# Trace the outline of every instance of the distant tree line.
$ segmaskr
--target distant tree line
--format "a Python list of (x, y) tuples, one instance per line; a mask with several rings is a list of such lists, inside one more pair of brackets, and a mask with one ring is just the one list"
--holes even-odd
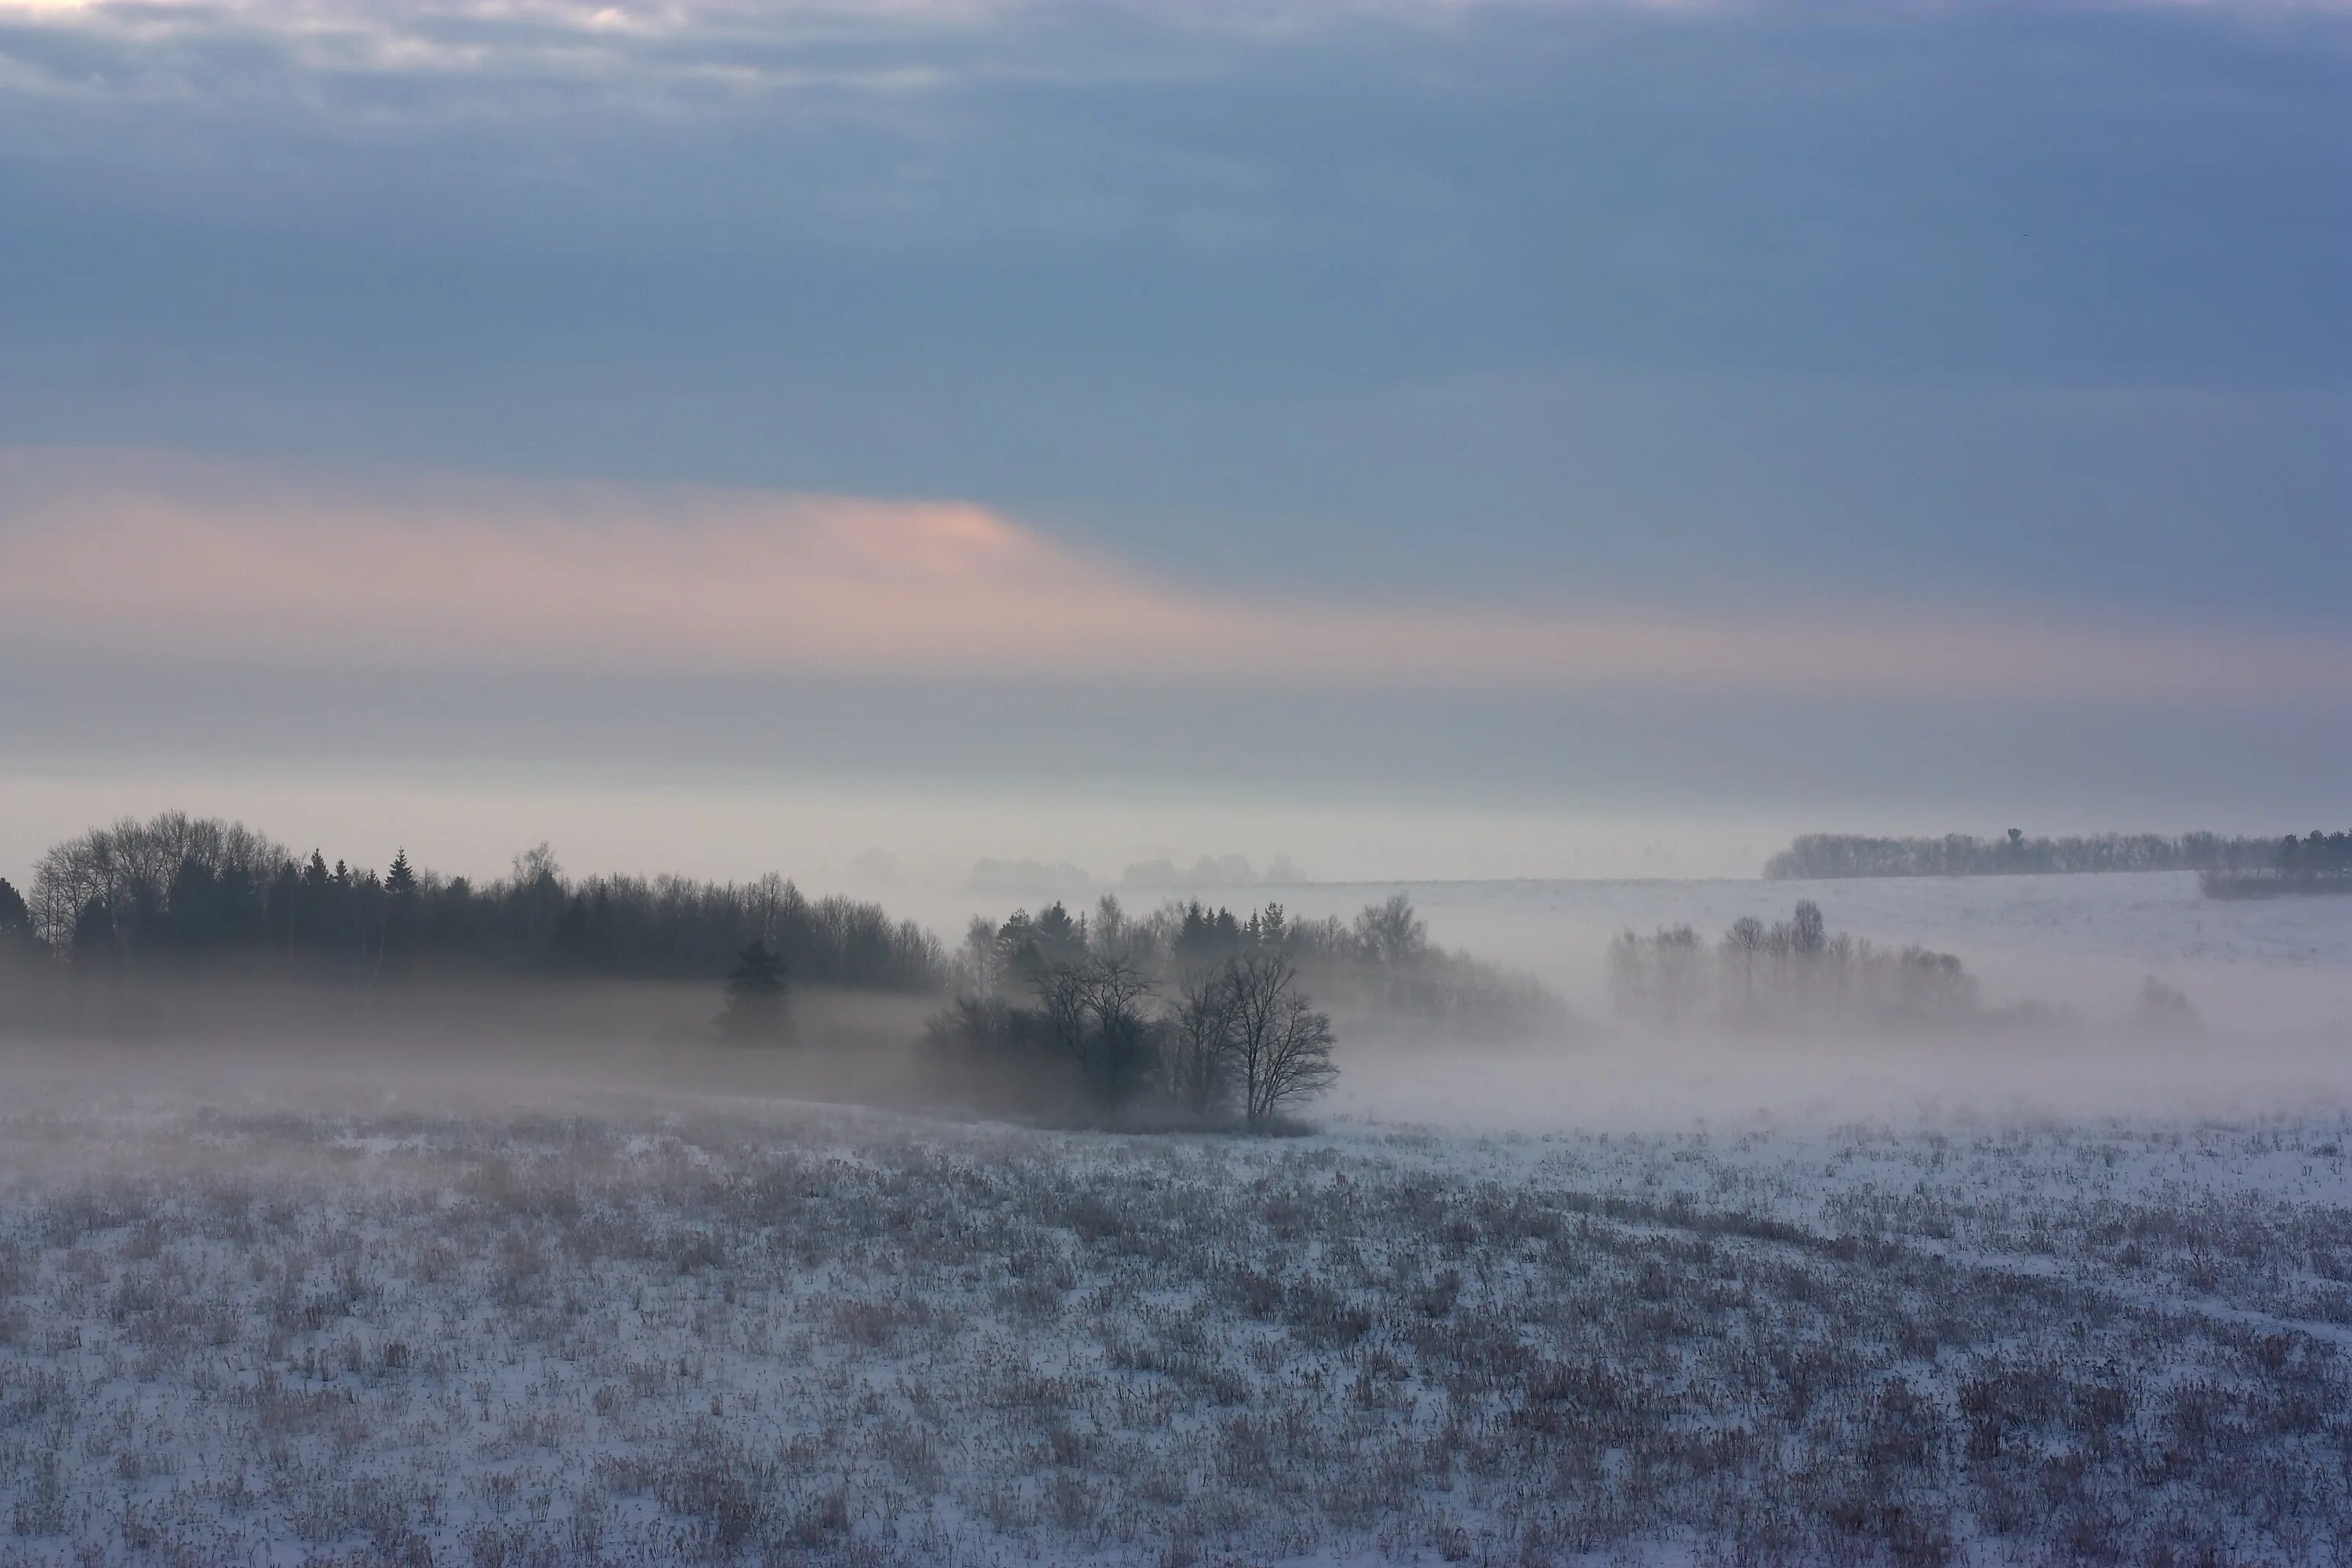
[(2324, 833), (2315, 829), (2301, 838), (2290, 835), (2274, 841), (2268, 862), (2258, 868), (2209, 871), (2200, 879), (2204, 892), (2212, 897), (2258, 897), (2279, 893), (2352, 893), (2352, 832)]
[(1351, 921), (1296, 920), (1276, 903), (1242, 914), (1197, 900), (1172, 901), (1139, 919), (1107, 894), (1087, 916), (1056, 902), (1034, 914), (1020, 910), (1001, 922), (975, 917), (952, 963), (956, 1000), (930, 1021), (927, 1042), (956, 1091), (997, 1109), (1080, 1110), (1099, 1120), (1176, 1118), (1192, 1124), (1271, 1128), (1336, 1080), (1333, 1018), (1311, 1001), (1308, 988), (1384, 1016), (1461, 1025), (1531, 1028), (1560, 1021), (1559, 1006), (1540, 986), (1433, 946), (1407, 896), (1368, 906)]
[(1958, 833), (1938, 837), (1885, 837), (1837, 834), (1802, 835), (1768, 862), (1763, 872), (1767, 879), (1791, 879), (2242, 869), (2270, 867), (2277, 852), (2278, 840), (2257, 837), (2227, 837), (2205, 831), (2169, 836), (2156, 834), (2107, 834), (2085, 837), (2031, 837), (2012, 827), (2002, 837), (1989, 839)]
[(2284, 874), (2341, 878), (2352, 877), (2352, 832), (2323, 833), (2315, 829), (2301, 839), (2289, 836), (2279, 840), (2273, 863), (2275, 868)]
[(944, 990), (950, 968), (939, 939), (911, 922), (892, 922), (879, 906), (833, 897), (812, 900), (776, 874), (741, 884), (610, 876), (567, 878), (545, 845), (515, 858), (509, 876), (479, 883), (413, 867), (403, 850), (381, 873), (312, 851), (305, 858), (239, 824), (173, 813), (92, 830), (53, 847), (39, 859), (28, 896), (0, 881), (0, 952), (65, 967), (80, 976), (169, 973), (389, 983), (425, 973), (709, 980), (727, 974), (748, 944), (761, 944), (797, 984), (923, 993)]
[(1986, 1018), (1977, 983), (1956, 956), (1916, 946), (1890, 949), (1829, 931), (1818, 904), (1800, 901), (1789, 920), (1768, 925), (1753, 916), (1736, 921), (1712, 947), (1688, 924), (1660, 928), (1646, 938), (1626, 931), (1613, 941), (1608, 955), (1608, 981), (1612, 1005), (1621, 1015), (1662, 1026), (1712, 1024), (1757, 1032), (1847, 1027), (1915, 1028), (1959, 1026)]

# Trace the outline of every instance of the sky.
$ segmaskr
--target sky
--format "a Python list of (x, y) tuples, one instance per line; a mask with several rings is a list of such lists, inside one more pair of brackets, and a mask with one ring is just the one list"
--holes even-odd
[(1748, 873), (1790, 831), (2341, 826), (2352, 736), (2352, 6), (2267, 0), (2010, 4), (1353, 0), (1084, 5), (993, 0), (682, 0), (653, 5), (460, 0), (0, 0), (0, 874), (19, 879), (45, 843), (125, 810), (219, 809), (281, 836), (481, 874), (543, 836), (576, 868), (952, 881), (979, 857), (1124, 863), (1237, 852), (1336, 878)]

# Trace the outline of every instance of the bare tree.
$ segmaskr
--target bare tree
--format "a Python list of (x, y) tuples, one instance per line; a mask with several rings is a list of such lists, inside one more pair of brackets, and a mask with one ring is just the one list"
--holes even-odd
[(1733, 921), (1721, 944), (1727, 992), (1737, 987), (1737, 1000), (1726, 996), (1726, 1005), (1736, 1018), (1752, 1023), (1757, 1014), (1758, 971), (1769, 934), (1761, 921), (1748, 915)]
[(511, 880), (518, 889), (541, 886), (559, 887), (562, 879), (562, 868), (548, 841), (543, 840), (529, 850), (515, 853), (511, 860)]
[(1614, 1011), (1628, 1015), (1646, 1013), (1654, 1006), (1654, 971), (1647, 945), (1630, 929), (1612, 938), (1606, 959), (1606, 984)]
[(793, 891), (779, 873), (771, 870), (749, 886), (744, 896), (745, 913), (759, 942), (769, 944), (777, 944), (784, 913)]
[(1045, 1032), (1057, 1049), (1076, 1063), (1084, 1060), (1090, 1017), (1087, 1003), (1087, 980), (1082, 965), (1058, 964), (1038, 968), (1032, 979)]
[(1428, 949), (1427, 927), (1414, 910), (1408, 895), (1400, 891), (1380, 904), (1366, 906), (1358, 915), (1353, 928), (1358, 941), (1373, 962), (1390, 969), (1403, 966), (1422, 958)]
[(1696, 1010), (1707, 990), (1710, 961), (1703, 942), (1692, 926), (1685, 924), (1668, 929), (1661, 928), (1654, 940), (1658, 1008), (1662, 1022), (1672, 1026), (1686, 1013)]
[(1117, 956), (1101, 956), (1078, 962), (1049, 964), (1039, 971), (1034, 983), (1049, 1038), (1076, 1066), (1091, 1094), (1105, 1110), (1118, 1106), (1141, 1084), (1152, 1064), (1155, 1031), (1144, 1007), (1152, 992), (1152, 983), (1142, 970)]
[(1232, 1097), (1234, 996), (1229, 966), (1221, 965), (1213, 969), (1190, 971), (1181, 980), (1177, 1001), (1170, 1019), (1170, 1051), (1166, 1065), (1169, 1091), (1177, 1103), (1196, 1116), (1205, 1118), (1220, 1110)]
[(1330, 1058), (1333, 1036), (1328, 1015), (1315, 1011), (1297, 989), (1297, 968), (1282, 954), (1253, 954), (1234, 961), (1227, 968), (1232, 996), (1232, 1063), (1246, 1121), (1254, 1128), (1264, 1128), (1289, 1104), (1324, 1090), (1338, 1077)]
[(975, 915), (968, 921), (964, 940), (953, 961), (952, 981), (958, 990), (977, 997), (997, 996), (1003, 988), (1006, 967), (997, 925), (985, 917)]
[(1104, 955), (1130, 960), (1138, 958), (1140, 934), (1134, 921), (1129, 917), (1115, 894), (1106, 892), (1097, 900), (1090, 928), (1090, 940), (1096, 951)]
[(1257, 1075), (1247, 1114), (1251, 1126), (1265, 1127), (1293, 1102), (1324, 1092), (1339, 1074), (1329, 1057), (1335, 1040), (1328, 1015), (1312, 1008), (1305, 997), (1292, 994), (1283, 1002), (1261, 1070)]
[(1668, 1026), (1698, 1005), (1709, 984), (1709, 959), (1702, 940), (1688, 923), (1671, 928), (1661, 927), (1647, 940), (1627, 931), (1614, 940), (1610, 950), (1608, 977), (1612, 1000), (1619, 1012), (1643, 1016)]
[(1087, 966), (1093, 978), (1089, 1000), (1095, 1025), (1094, 1075), (1099, 1094), (1108, 1104), (1122, 1100), (1147, 1079), (1152, 1068), (1156, 1040), (1147, 1005), (1155, 987), (1147, 973), (1124, 957), (1110, 955), (1096, 959)]
[(94, 900), (104, 900), (111, 891), (110, 867), (106, 863), (100, 835), (95, 833), (54, 847), (46, 852), (37, 865), (31, 904), (35, 931), (47, 945), (61, 952), (68, 949), (82, 910)]

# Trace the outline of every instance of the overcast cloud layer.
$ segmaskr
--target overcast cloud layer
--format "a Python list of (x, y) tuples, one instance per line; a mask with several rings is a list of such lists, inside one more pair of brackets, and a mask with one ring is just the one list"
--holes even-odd
[[(950, 799), (960, 779), (1193, 777), (1561, 809), (1611, 799), (1919, 817), (1971, 799), (2288, 825), (2340, 795), (2352, 661), (2352, 20), (2339, 5), (0, 5), (0, 769), (52, 779), (149, 763), (158, 789), (228, 745), (299, 752), (347, 724), (461, 790), (472, 769), (530, 767), (522, 720), (563, 713), (543, 755), (571, 771), (659, 748), (676, 767), (923, 772)], [(740, 712), (793, 719), (788, 757), (733, 731)], [(391, 694), (402, 680), (445, 693), (430, 716)]]

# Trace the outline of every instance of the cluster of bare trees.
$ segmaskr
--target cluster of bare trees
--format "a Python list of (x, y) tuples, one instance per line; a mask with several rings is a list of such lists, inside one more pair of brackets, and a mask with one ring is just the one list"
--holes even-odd
[(1665, 1026), (1711, 1020), (1747, 1031), (1864, 1025), (1909, 1026), (1957, 1025), (1982, 1016), (1977, 984), (1956, 956), (1915, 946), (1891, 950), (1829, 930), (1819, 906), (1807, 900), (1797, 904), (1790, 920), (1768, 924), (1751, 916), (1736, 921), (1712, 948), (1687, 924), (1660, 929), (1646, 938), (1626, 931), (1612, 942), (1607, 962), (1612, 1002), (1619, 1013)]
[(1400, 893), (1365, 906), (1352, 918), (1298, 919), (1276, 902), (1241, 912), (1191, 898), (1136, 916), (1108, 894), (1089, 911), (1075, 913), (1059, 901), (997, 921), (975, 916), (951, 962), (956, 999), (932, 1019), (927, 1035), (946, 1079), (963, 1097), (1015, 1111), (1083, 1105), (1097, 1119), (1134, 1119), (1147, 1106), (1187, 1123), (1271, 1127), (1335, 1081), (1333, 1018), (1307, 995), (1335, 999), (1351, 1034), (1405, 1020), (1420, 1035), (1434, 1026), (1457, 1035), (1504, 1034), (1515, 1039), (1559, 1031), (1569, 1022), (1565, 1005), (1534, 981), (1434, 945), (1409, 896)]
[(1324, 1091), (1336, 1079), (1331, 1022), (1298, 990), (1297, 966), (1279, 952), (1231, 957), (1213, 969), (1185, 975), (1171, 1016), (1171, 1084), (1186, 1110), (1205, 1120), (1238, 1110), (1248, 1125), (1260, 1127), (1276, 1120), (1288, 1104)]
[(975, 916), (952, 960), (954, 990), (973, 996), (1020, 994), (1043, 965), (1073, 963), (1088, 956), (1117, 957), (1172, 991), (1188, 973), (1212, 971), (1231, 959), (1278, 954), (1293, 962), (1312, 987), (1354, 1017), (1407, 1019), (1465, 1033), (1519, 1037), (1558, 1031), (1568, 1020), (1560, 1001), (1532, 980), (1434, 944), (1408, 895), (1398, 893), (1365, 906), (1352, 918), (1300, 919), (1276, 902), (1239, 912), (1194, 899), (1169, 901), (1145, 914), (1130, 914), (1115, 896), (1105, 895), (1089, 912), (1073, 912), (1058, 901), (1034, 913), (1021, 909), (1001, 922)]
[(1259, 1131), (1276, 1126), (1301, 1102), (1328, 1089), (1337, 1079), (1332, 1021), (1304, 994), (1297, 964), (1283, 952), (1259, 950), (1187, 969), (1167, 992), (1129, 953), (1093, 952), (1037, 963), (1026, 971), (1031, 1005), (995, 995), (961, 997), (930, 1021), (929, 1042), (974, 1096), (1017, 1108), (1060, 1109), (1073, 1085), (1093, 1115), (1108, 1121), (1127, 1116), (1139, 1103), (1155, 1103), (1200, 1126), (1238, 1122)]
[(1154, 988), (1148, 975), (1118, 956), (1104, 955), (1072, 963), (1052, 963), (1036, 972), (1034, 986), (1044, 1033), (1055, 1053), (1078, 1072), (1090, 1100), (1106, 1110), (1120, 1108), (1146, 1085), (1155, 1065), (1158, 1034), (1151, 1010)]

